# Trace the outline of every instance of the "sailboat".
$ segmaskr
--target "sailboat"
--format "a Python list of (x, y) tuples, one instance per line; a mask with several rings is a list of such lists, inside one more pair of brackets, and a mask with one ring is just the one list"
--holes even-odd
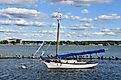
[(72, 59), (73, 60), (67, 60), (66, 58), (68, 57), (80, 55), (90, 54), (99, 53), (105, 52), (105, 49), (99, 49), (99, 50), (85, 51), (84, 52), (70, 53), (58, 54), (50, 59), (48, 58), (41, 58), (42, 61), (45, 65), (46, 63), (46, 66), (50, 69), (72, 69), (70, 68), (77, 69), (81, 69), (92, 68), (98, 65), (98, 63), (93, 61), (80, 61)]
[(82, 62), (73, 59), (71, 60), (67, 60), (64, 58), (75, 56), (88, 54), (99, 53), (105, 52), (105, 49), (101, 49), (97, 50), (88, 51), (73, 53), (59, 54), (58, 55), (59, 51), (59, 36), (60, 24), (61, 16), (59, 12), (58, 12), (56, 17), (57, 17), (58, 26), (57, 29), (57, 40), (56, 51), (56, 55), (54, 57), (50, 58), (43, 58), (42, 55), (43, 57), (43, 52), (40, 59), (41, 59), (41, 63), (42, 62), (48, 67), (46, 68), (53, 69), (73, 69), (71, 68), (76, 69), (91, 68), (96, 66), (99, 64), (97, 62), (87, 61), (88, 62), (84, 61), (80, 61)]

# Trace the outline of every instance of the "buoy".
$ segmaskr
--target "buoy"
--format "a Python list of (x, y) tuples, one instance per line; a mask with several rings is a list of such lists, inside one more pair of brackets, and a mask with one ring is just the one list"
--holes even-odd
[(26, 69), (27, 67), (24, 65), (21, 66), (22, 69)]

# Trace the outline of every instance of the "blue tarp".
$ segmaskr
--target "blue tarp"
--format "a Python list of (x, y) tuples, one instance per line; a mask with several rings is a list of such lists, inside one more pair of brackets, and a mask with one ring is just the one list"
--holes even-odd
[(71, 56), (84, 55), (88, 54), (101, 53), (105, 52), (105, 49), (101, 49), (97, 50), (94, 50), (81, 52), (72, 53), (60, 54), (56, 55), (55, 58), (60, 58), (61, 59), (66, 58)]

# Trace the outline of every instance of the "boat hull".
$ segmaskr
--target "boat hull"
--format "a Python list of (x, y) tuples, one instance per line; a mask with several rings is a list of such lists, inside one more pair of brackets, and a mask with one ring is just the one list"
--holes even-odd
[(45, 63), (48, 68), (51, 69), (62, 69), (60, 68), (65, 69), (63, 68), (69, 69), (73, 68), (74, 69), (83, 69), (92, 68), (98, 65), (98, 63), (77, 63), (79, 64), (73, 63), (74, 64), (70, 63), (72, 64), (68, 63), (62, 63), (48, 62), (42, 62)]

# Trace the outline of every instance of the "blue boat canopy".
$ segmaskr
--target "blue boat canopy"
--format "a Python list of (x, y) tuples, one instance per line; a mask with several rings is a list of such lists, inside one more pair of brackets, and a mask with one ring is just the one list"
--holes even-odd
[(105, 52), (105, 49), (101, 49), (97, 50), (94, 50), (81, 52), (72, 53), (60, 54), (56, 55), (55, 58), (60, 58), (61, 59), (66, 58), (72, 56), (83, 55), (90, 54), (101, 53)]

